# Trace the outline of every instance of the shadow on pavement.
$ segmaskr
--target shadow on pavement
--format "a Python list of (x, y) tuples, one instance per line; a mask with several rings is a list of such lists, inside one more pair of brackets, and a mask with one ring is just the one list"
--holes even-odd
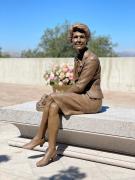
[(0, 155), (0, 163), (9, 161), (10, 159), (10, 157), (6, 155)]
[(45, 154), (40, 154), (27, 157), (30, 159), (35, 159), (41, 157), (42, 157), (46, 154), (44, 153)]
[(74, 179), (80, 180), (86, 177), (86, 174), (84, 173), (79, 172), (79, 168), (71, 166), (71, 168), (70, 166), (67, 170), (63, 170), (59, 171), (59, 173), (55, 175), (48, 177), (41, 177), (37, 180), (76, 180)]

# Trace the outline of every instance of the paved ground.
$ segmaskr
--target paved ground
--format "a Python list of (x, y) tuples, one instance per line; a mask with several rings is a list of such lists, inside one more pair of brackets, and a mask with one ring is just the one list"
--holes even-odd
[[(0, 123), (0, 180), (60, 180), (118, 180), (135, 180), (135, 171), (133, 170), (107, 165), (78, 159), (66, 157), (59, 157), (59, 160), (46, 166), (47, 167), (37, 168), (34, 163), (40, 159), (43, 154), (42, 152), (32, 151), (14, 147), (8, 146), (8, 140), (19, 135), (18, 129), (14, 125), (8, 124)], [(41, 87), (31, 86), (18, 85), (8, 84), (0, 84), (0, 106), (6, 106), (33, 100), (38, 100), (44, 92), (47, 92), (51, 90)], [(104, 92), (104, 96), (105, 96), (103, 104), (106, 105), (118, 106), (131, 107), (135, 107), (135, 93), (113, 92)]]

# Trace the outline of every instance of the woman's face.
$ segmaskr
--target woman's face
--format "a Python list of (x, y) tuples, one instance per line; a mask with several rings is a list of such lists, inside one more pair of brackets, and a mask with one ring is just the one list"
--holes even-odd
[(85, 35), (86, 34), (78, 31), (74, 31), (76, 32), (73, 32), (72, 41), (73, 47), (77, 50), (75, 51), (80, 51), (86, 47), (87, 43), (87, 39)]

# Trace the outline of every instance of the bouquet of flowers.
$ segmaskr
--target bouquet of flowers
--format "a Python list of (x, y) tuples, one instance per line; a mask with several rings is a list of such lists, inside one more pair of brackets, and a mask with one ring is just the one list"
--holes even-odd
[(62, 86), (72, 85), (74, 83), (73, 74), (73, 68), (72, 66), (67, 64), (59, 65), (54, 64), (51, 69), (45, 72), (44, 77), (46, 81), (47, 84), (52, 86), (56, 86), (54, 87), (58, 86), (61, 87), (59, 86), (63, 87)]

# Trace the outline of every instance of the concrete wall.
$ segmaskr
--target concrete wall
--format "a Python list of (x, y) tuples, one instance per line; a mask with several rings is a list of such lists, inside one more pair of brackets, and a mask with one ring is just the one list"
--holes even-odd
[(111, 90), (130, 91), (135, 91), (135, 57), (116, 57), (114, 58), (100, 58), (100, 60), (102, 68), (102, 85), (103, 89), (107, 90)]
[[(43, 75), (47, 68), (48, 69), (54, 63), (68, 63), (73, 64), (73, 58), (21, 58), (0, 58), (0, 83), (12, 83), (38, 85), (45, 85), (45, 80), (43, 79)], [(135, 91), (135, 57), (131, 57), (125, 58), (115, 57), (117, 58), (100, 58), (101, 65), (102, 69), (102, 83), (101, 81), (102, 89), (104, 90)]]

